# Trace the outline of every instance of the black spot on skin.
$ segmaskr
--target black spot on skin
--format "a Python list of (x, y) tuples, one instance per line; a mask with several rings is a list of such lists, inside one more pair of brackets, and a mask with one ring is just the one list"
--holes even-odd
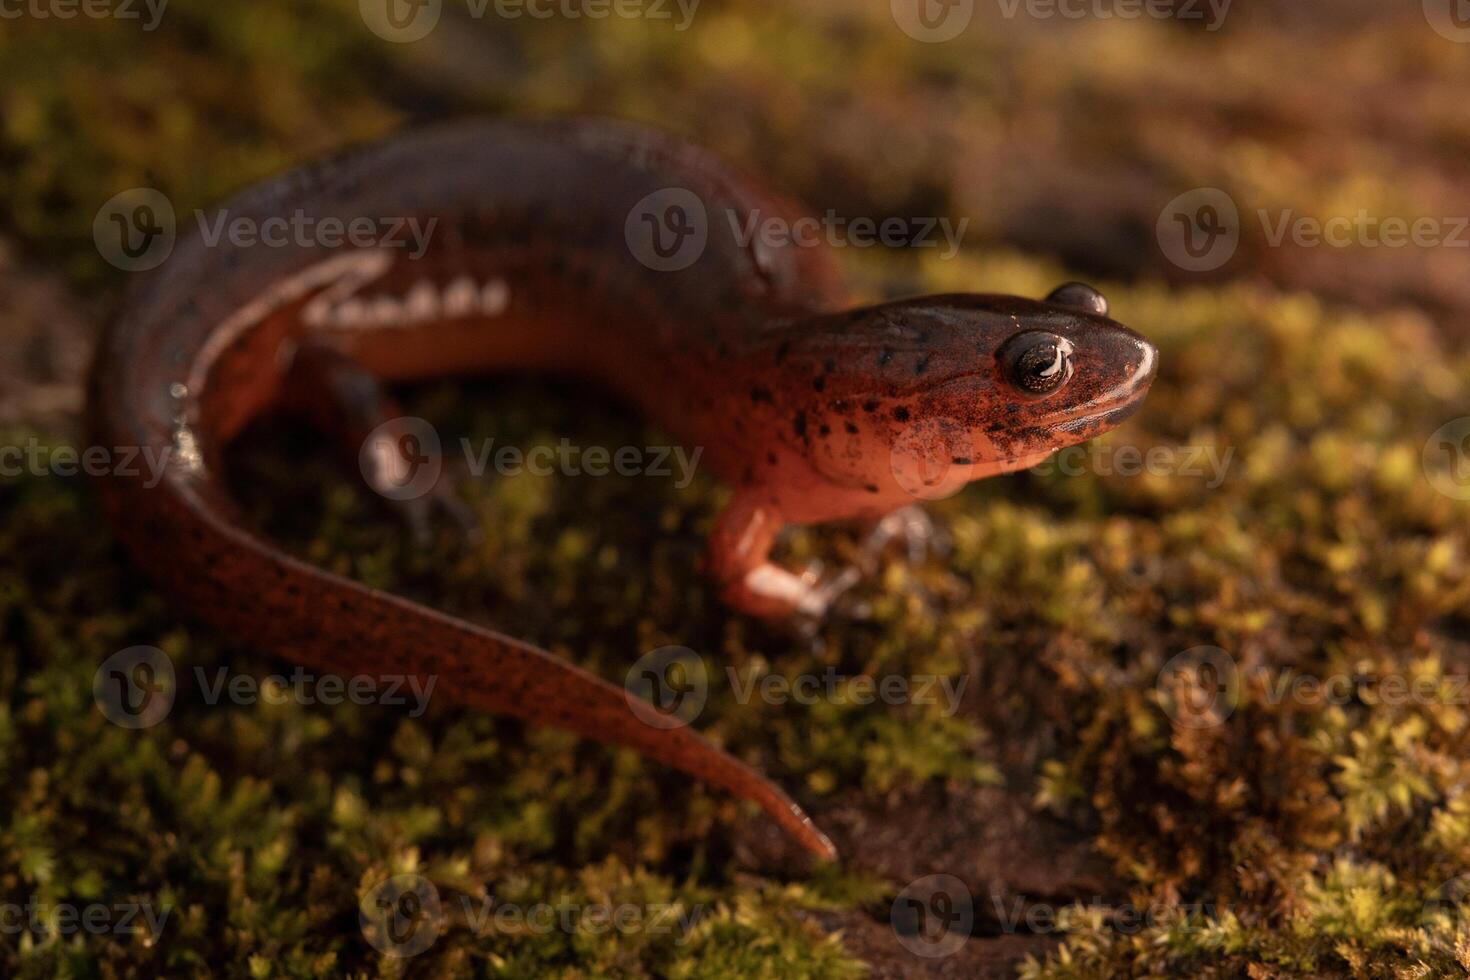
[(845, 430), (849, 434), (856, 434), (859, 432), (859, 428), (853, 423), (849, 421), (844, 423)]
[(909, 410), (903, 406), (898, 406), (893, 411), (893, 416), (895, 420), (902, 422), (908, 420), (910, 416)]
[(875, 484), (870, 483), (865, 485), (864, 489), (870, 493), (875, 493), (875, 494), (879, 492), (879, 487)]
[(827, 424), (823, 424), (819, 426), (819, 435), (824, 437), (830, 435), (830, 428)]
[(777, 455), (773, 452), (768, 452), (766, 455), (766, 460), (768, 464), (773, 465), (777, 464)]
[(773, 399), (770, 390), (763, 386), (754, 386), (751, 391), (751, 400), (755, 403), (772, 403)]
[(805, 410), (798, 412), (795, 417), (793, 423), (794, 430), (798, 437), (804, 438), (806, 434), (807, 420)]
[(924, 374), (929, 365), (930, 359), (930, 354), (925, 354), (916, 361), (914, 372), (916, 376)]
[(1007, 403), (1005, 407), (1006, 412), (1013, 415), (1018, 413), (1020, 409), (1019, 403)]
[(957, 465), (970, 465), (972, 462), (971, 458), (958, 456), (952, 458), (952, 464)]
[(873, 399), (869, 399), (864, 401), (862, 406), (865, 411), (871, 413), (876, 412), (879, 406), (877, 401)]
[(812, 386), (815, 391), (820, 392), (825, 388), (825, 377), (821, 376), (816, 376), (812, 382)]
[(893, 354), (892, 349), (885, 347), (881, 349), (881, 350), (877, 360), (878, 366), (885, 366), (891, 361)]
[(781, 364), (785, 359), (789, 351), (790, 346), (789, 341), (782, 341), (776, 351), (775, 358), (777, 364)]

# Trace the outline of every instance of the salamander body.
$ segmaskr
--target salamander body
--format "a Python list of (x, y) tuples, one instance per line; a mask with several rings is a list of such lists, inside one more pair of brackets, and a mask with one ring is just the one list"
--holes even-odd
[(795, 221), (803, 212), (698, 150), (647, 130), (609, 121), (475, 122), (414, 133), (303, 168), (246, 191), (220, 208), (231, 220), (306, 214), (312, 222), (398, 221), (428, 231), (423, 249), (302, 242), (276, 248), (182, 239), (165, 266), (135, 284), (98, 350), (88, 414), (97, 445), (143, 447), (168, 455), (157, 485), (111, 475), (101, 484), (105, 508), (136, 560), (198, 618), (317, 670), (438, 676), (438, 690), (465, 704), (623, 745), (760, 804), (808, 849), (830, 858), (833, 846), (781, 789), (685, 727), (652, 726), (621, 689), (522, 641), (333, 575), (289, 556), (245, 526), (220, 476), (222, 452), (251, 419), (277, 406), (295, 407), (360, 449), (366, 478), (421, 523), (432, 502), (449, 503), (442, 485), (404, 496), (411, 431), (379, 384), (438, 376), (533, 372), (587, 378), (620, 394), (685, 444), (734, 491), (711, 536), (705, 569), (726, 603), (753, 616), (823, 615), (836, 593), (832, 582), (780, 568), (768, 555), (785, 524), (881, 517), (972, 480), (1033, 465), (1050, 453), (1108, 429), (1136, 408), (1154, 376), (1157, 355), (1143, 338), (1107, 318), (1105, 301), (1088, 287), (1069, 283), (1044, 300), (960, 293), (848, 308), (828, 249), (740, 235), (754, 220)]

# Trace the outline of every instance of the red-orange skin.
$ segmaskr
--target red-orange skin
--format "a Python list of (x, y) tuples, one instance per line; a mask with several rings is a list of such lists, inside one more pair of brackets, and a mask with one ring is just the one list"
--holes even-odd
[[(874, 517), (979, 477), (1020, 468), (1106, 429), (1137, 405), (1153, 375), (1153, 350), (1132, 332), (1093, 312), (1012, 297), (960, 295), (924, 298), (843, 312), (831, 256), (824, 249), (739, 242), (733, 233), (751, 213), (790, 220), (801, 213), (691, 147), (622, 123), (472, 123), (418, 133), (306, 168), (245, 192), (225, 207), (234, 218), (285, 215), (438, 219), (428, 252), (414, 261), (404, 251), (208, 246), (197, 236), (180, 242), (168, 262), (133, 290), (100, 348), (89, 409), (97, 445), (146, 447), (170, 454), (164, 479), (154, 487), (117, 476), (103, 480), (104, 506), (135, 558), (187, 609), (230, 634), (326, 672), (437, 675), (437, 690), (465, 704), (623, 745), (760, 804), (811, 852), (834, 858), (833, 845), (781, 789), (688, 729), (649, 726), (631, 709), (623, 690), (533, 646), (301, 563), (244, 527), (219, 476), (221, 452), (249, 420), (287, 398), (292, 354), (301, 344), (328, 345), (387, 382), (453, 374), (538, 371), (586, 377), (621, 393), (680, 440), (703, 451), (701, 462), (736, 488), (711, 537), (707, 567), (728, 603), (751, 614), (777, 617), (804, 607), (811, 585), (768, 561), (772, 541), (785, 524)], [(335, 284), (359, 299), (402, 299), (423, 281), (441, 288), (465, 276), (505, 282), (509, 300), (497, 313), (360, 327), (303, 317), (303, 308)], [(697, 261), (682, 271), (655, 272), (634, 259), (624, 228), (635, 203), (668, 187), (692, 190), (707, 210), (708, 243)], [(1001, 377), (994, 351), (1021, 329), (1045, 329), (1074, 343), (1073, 377), (1055, 396), (1024, 398)]]

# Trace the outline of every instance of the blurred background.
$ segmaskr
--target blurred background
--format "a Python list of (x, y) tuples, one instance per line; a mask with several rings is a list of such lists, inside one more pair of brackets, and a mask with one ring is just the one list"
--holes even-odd
[[(488, 536), (418, 549), (305, 431), (275, 423), (250, 433), (231, 465), (252, 521), (309, 561), (536, 641), (617, 681), (642, 652), (677, 642), (742, 675), (891, 674), (965, 680), (961, 708), (746, 703), (718, 688), (699, 728), (794, 790), (845, 853), (839, 869), (794, 867), (774, 831), (732, 802), (625, 754), (436, 704), (420, 717), (379, 705), (211, 704), (189, 689), (161, 724), (135, 732), (108, 723), (91, 700), (95, 665), (131, 643), (161, 647), (178, 666), (268, 677), (281, 665), (192, 623), (132, 572), (82, 479), (7, 455), (0, 493), (0, 974), (19, 976), (1015, 976), (1456, 976), (1470, 968), (1470, 741), (1470, 355), (1470, 14), (1461, 2), (1119, 0), (627, 0), (487, 0), (0, 0), (0, 446), (76, 447), (89, 351), (130, 279), (92, 235), (100, 208), (127, 189), (156, 188), (180, 216), (334, 149), (433, 121), (476, 115), (611, 115), (657, 125), (707, 147), (822, 215), (966, 221), (962, 249), (840, 248), (858, 298), (958, 289), (1040, 296), (1068, 277), (1092, 281), (1162, 353), (1160, 379), (1137, 417), (1064, 465), (980, 484), (933, 508), (952, 548), (915, 565), (890, 554), (863, 587), (871, 618), (827, 624), (814, 643), (729, 615), (691, 572), (724, 489), (523, 476), (466, 486)], [(654, 437), (614, 401), (530, 379), (405, 391), (408, 406), (446, 431), (528, 445), (562, 438), (641, 446)], [(374, 945), (358, 906), (401, 874), (434, 885), (433, 942), (411, 954)], [(861, 540), (848, 529), (801, 530), (782, 546), (785, 559), (857, 560)], [(570, 928), (491, 924), (476, 910), (543, 903), (584, 913)], [(678, 909), (671, 929), (589, 927), (589, 908)], [(1202, 648), (1221, 684), (1199, 712)], [(155, 932), (120, 927), (122, 906), (161, 920)], [(114, 913), (86, 929), (66, 913), (97, 905)]]

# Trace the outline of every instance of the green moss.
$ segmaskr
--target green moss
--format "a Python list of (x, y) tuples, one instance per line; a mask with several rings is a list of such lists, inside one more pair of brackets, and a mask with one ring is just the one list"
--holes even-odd
[[(1117, 315), (1160, 346), (1163, 370), (1142, 412), (1067, 464), (978, 485), (932, 507), (953, 548), (911, 567), (890, 555), (860, 589), (872, 616), (826, 623), (815, 643), (726, 614), (692, 570), (724, 491), (700, 476), (685, 490), (652, 480), (507, 478), (463, 484), (487, 531), (476, 546), (445, 533), (427, 550), (355, 488), (313, 439), (275, 428), (252, 434), (236, 463), (250, 520), (310, 561), (467, 618), (501, 624), (617, 681), (641, 652), (672, 642), (700, 651), (714, 677), (700, 729), (815, 804), (1003, 785), (1090, 839), (1142, 921), (1079, 904), (1063, 913), (1061, 946), (1022, 965), (1023, 976), (1462, 976), (1470, 965), (1466, 672), (1470, 586), (1470, 510), (1432, 488), (1420, 460), (1430, 432), (1466, 411), (1470, 358), (1418, 312), (1321, 300), (1311, 271), (1263, 266), (1284, 289), (1247, 275), (1212, 287), (1101, 282)], [(106, 654), (140, 642), (165, 649), (179, 672), (270, 677), (282, 664), (187, 622), (131, 570), (78, 479), (25, 473), (0, 484), (0, 892), (51, 911), (68, 904), (135, 902), (168, 914), (161, 943), (142, 934), (0, 933), (0, 971), (17, 977), (203, 975), (224, 962), (251, 976), (858, 976), (865, 947), (820, 925), (822, 915), (878, 917), (905, 882), (840, 868), (792, 881), (740, 869), (733, 843), (753, 812), (625, 753), (436, 704), (425, 713), (348, 705), (210, 704), (190, 682), (165, 722), (137, 732), (108, 724), (92, 703), (93, 671)], [(1059, 105), (1096, 146), (1089, 165), (1208, 178), (1224, 166), (1245, 193), (1315, 214), (1351, 189), (1354, 206), (1400, 207), (1392, 180), (1302, 170), (1292, 144), (1175, 138), (1153, 139), (1159, 112), (1199, 98), (1182, 78), (1207, 51), (1171, 33), (1099, 31), (1071, 41), (1088, 59), (979, 39), (967, 47), (909, 45), (877, 14), (758, 4), (702, 12), (687, 34), (639, 22), (504, 24), (455, 35), (475, 50), (469, 66), (372, 40), (349, 2), (174, 3), (157, 36), (117, 23), (0, 22), (0, 216), (18, 251), (106, 307), (122, 284), (91, 248), (91, 217), (116, 189), (146, 183), (165, 189), (182, 212), (301, 159), (425, 116), (487, 109), (609, 111), (682, 129), (820, 205), (888, 213), (977, 213), (976, 241), (1003, 237), (1004, 210), (962, 165), (993, 135)], [(595, 396), (519, 383), (426, 386), (405, 397), (444, 434), (511, 444), (652, 445), (662, 437)], [(1070, 272), (1045, 258), (972, 244), (960, 257), (848, 254), (859, 293), (993, 289), (1039, 296)], [(742, 698), (742, 684), (830, 673), (849, 694), (854, 677), (886, 674), (978, 683), (961, 709)], [(431, 881), (445, 910), (433, 948), (412, 961), (378, 956), (359, 927), (358, 904), (399, 873)], [(1216, 725), (1179, 725), (1181, 694), (1161, 672), (1177, 653), (1208, 644), (1228, 652), (1239, 681)], [(542, 904), (558, 910), (674, 908), (685, 918), (678, 930), (607, 930), (580, 914), (569, 928), (484, 927), (484, 910)], [(792, 534), (782, 559), (857, 560), (855, 533), (826, 527)], [(1194, 452), (1153, 473), (1120, 473), (1126, 452)], [(1248, 100), (1259, 95), (1247, 60), (1214, 65)], [(67, 433), (12, 428), (0, 445), (65, 444)], [(1300, 681), (1345, 678), (1347, 697), (1325, 701)], [(839, 77), (856, 70), (894, 83), (853, 88)], [(1429, 124), (1453, 146), (1464, 131), (1436, 115)], [(1421, 694), (1392, 696), (1395, 678)]]

